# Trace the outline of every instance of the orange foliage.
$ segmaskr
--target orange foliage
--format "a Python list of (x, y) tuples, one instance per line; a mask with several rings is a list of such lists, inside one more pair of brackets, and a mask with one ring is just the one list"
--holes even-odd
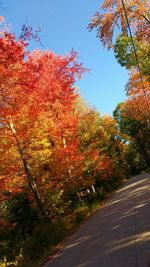
[[(99, 37), (103, 44), (105, 46), (109, 49), (113, 47), (113, 40), (115, 29), (119, 30), (122, 33), (126, 34), (127, 32), (127, 24), (124, 12), (123, 6), (120, 0), (105, 0), (101, 7), (100, 6), (100, 11), (96, 13), (91, 22), (89, 25), (89, 29), (91, 30), (94, 28), (98, 29), (97, 30), (97, 36)], [(148, 0), (143, 1), (139, 0), (129, 0), (131, 1), (124, 0), (125, 6), (129, 21), (130, 21), (130, 25), (132, 29), (137, 36), (139, 40), (143, 40), (143, 38), (148, 41), (150, 37), (150, 27), (148, 27), (150, 22), (149, 18), (149, 14), (150, 4)]]
[[(143, 85), (142, 83), (140, 75), (136, 70), (132, 70), (130, 73), (130, 78), (127, 87), (127, 92), (129, 96), (129, 98), (124, 104), (124, 109), (126, 110), (126, 114), (131, 117), (137, 120), (145, 122), (149, 120), (150, 120), (150, 83), (143, 75)], [(143, 87), (144, 85), (144, 89)]]
[[(24, 51), (25, 45), (23, 42), (14, 40), (16, 39), (10, 34), (5, 34), (0, 39), (0, 66), (1, 74), (0, 78), (1, 90), (0, 96), (1, 106), (1, 126), (0, 130), (1, 140), (1, 158), (2, 168), (1, 179), (5, 188), (8, 189), (10, 184), (14, 190), (19, 187), (26, 186), (30, 175), (34, 176), (34, 181), (41, 186), (48, 183), (51, 177), (56, 181), (61, 178), (64, 173), (71, 168), (76, 160), (78, 142), (76, 132), (78, 117), (73, 114), (76, 98), (74, 85), (76, 77), (80, 78), (85, 69), (76, 60), (77, 54), (73, 51), (65, 57), (56, 55), (51, 52), (45, 52), (35, 51), (31, 54)], [(48, 164), (49, 172), (46, 178), (48, 182), (44, 182), (45, 179), (41, 173), (44, 164)], [(28, 170), (24, 169), (26, 164)]]

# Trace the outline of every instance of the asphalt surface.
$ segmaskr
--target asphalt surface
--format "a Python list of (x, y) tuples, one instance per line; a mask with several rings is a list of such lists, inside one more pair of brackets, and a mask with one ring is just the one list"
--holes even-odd
[(65, 242), (64, 247), (51, 261), (43, 267), (150, 267), (150, 174), (145, 173), (135, 177), (129, 181), (121, 188), (108, 200), (103, 208), (99, 210), (84, 224), (78, 229), (78, 231)]

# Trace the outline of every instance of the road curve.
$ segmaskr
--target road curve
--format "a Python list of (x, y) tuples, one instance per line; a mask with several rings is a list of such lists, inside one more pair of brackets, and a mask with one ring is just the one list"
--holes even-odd
[(95, 213), (86, 223), (82, 225), (76, 233), (68, 239), (68, 241), (64, 244), (64, 248), (48, 263), (43, 267), (150, 267), (150, 191), (150, 174), (146, 173), (143, 173), (130, 180), (109, 199), (104, 207)]

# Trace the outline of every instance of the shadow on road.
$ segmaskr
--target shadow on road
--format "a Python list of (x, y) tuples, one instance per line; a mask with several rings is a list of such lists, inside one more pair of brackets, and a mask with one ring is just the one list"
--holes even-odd
[(150, 267), (148, 262), (150, 258), (150, 174), (142, 174), (132, 179), (124, 186), (116, 192), (106, 204), (104, 208), (99, 211), (83, 225), (80, 228), (66, 243), (64, 249), (59, 253), (55, 259), (46, 266), (51, 267), (82, 267), (86, 266), (91, 267)]

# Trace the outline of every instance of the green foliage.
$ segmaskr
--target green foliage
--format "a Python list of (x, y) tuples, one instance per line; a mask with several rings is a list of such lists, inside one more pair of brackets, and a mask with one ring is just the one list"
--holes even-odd
[[(134, 50), (131, 39), (129, 36), (125, 35), (120, 35), (116, 40), (115, 46), (114, 48), (115, 56), (118, 62), (121, 66), (125, 66), (127, 69), (137, 65), (136, 59), (135, 55)], [(136, 50), (139, 49), (139, 45), (135, 37), (133, 39)]]
[(118, 127), (122, 138), (126, 143), (126, 151), (125, 156), (126, 166), (128, 171), (130, 170), (131, 174), (137, 173), (150, 165), (150, 131), (148, 125), (139, 121), (136, 120), (126, 115), (125, 111), (123, 107), (123, 103), (119, 103), (115, 110), (113, 114), (118, 124)]
[[(120, 65), (125, 67), (128, 69), (130, 69), (132, 67), (137, 67), (137, 60), (135, 54), (135, 53), (132, 42), (130, 37), (126, 35), (121, 35), (117, 38), (116, 43), (114, 49), (116, 59)], [(138, 59), (138, 62), (140, 66), (142, 73), (150, 79), (150, 44), (146, 43), (140, 42), (135, 38), (137, 37), (133, 37), (134, 44)]]
[(130, 143), (132, 144), (128, 144), (126, 151), (125, 158), (125, 162), (126, 168), (128, 173), (126, 174), (131, 175), (132, 175), (132, 176), (139, 173), (144, 170), (146, 169), (146, 165), (142, 157), (139, 153), (138, 154), (134, 144)]
[(5, 257), (9, 261), (14, 261), (19, 253), (20, 255), (20, 250), (23, 244), (27, 238), (32, 232), (35, 226), (35, 224), (38, 218), (37, 213), (32, 207), (30, 201), (25, 194), (21, 193), (14, 195), (11, 199), (10, 199), (6, 201), (5, 200), (1, 206), (1, 213), (3, 217), (3, 227), (1, 227), (0, 234), (0, 258), (2, 261)]
[(65, 224), (62, 220), (60, 220), (55, 223), (54, 224), (48, 221), (41, 221), (35, 228), (33, 232), (31, 237), (27, 240), (23, 249), (23, 253), (22, 266), (28, 266), (28, 263), (33, 260), (39, 260), (45, 251), (47, 250), (51, 251), (51, 249), (55, 246), (61, 241), (63, 240), (66, 235), (67, 231)]
[(53, 220), (59, 216), (63, 215), (64, 214), (66, 209), (68, 205), (68, 203), (64, 201), (64, 190), (59, 190), (56, 188), (52, 188), (54, 189), (48, 189), (47, 192), (45, 200), (45, 202), (49, 208), (50, 218)]
[(6, 213), (5, 215), (7, 219), (7, 221), (11, 223), (16, 225), (17, 232), (18, 231), (19, 231), (21, 235), (25, 236), (26, 235), (31, 234), (32, 231), (34, 227), (34, 224), (38, 217), (37, 212), (33, 209), (31, 205), (32, 204), (31, 202), (25, 194), (21, 193), (20, 193), (18, 194), (17, 194), (9, 200), (5, 202), (6, 208)]
[(65, 204), (66, 202), (66, 215), (69, 211), (69, 213), (73, 211), (75, 209), (78, 204), (79, 198), (78, 200), (77, 189), (73, 186), (69, 186), (69, 187), (65, 189), (63, 194), (64, 202)]
[(130, 117), (125, 116), (123, 108), (123, 103), (119, 103), (113, 113), (113, 115), (118, 124), (119, 130), (122, 134), (125, 134), (129, 136), (135, 137), (137, 133), (137, 132), (141, 127), (142, 129), (142, 124), (138, 121), (134, 119), (133, 119)]
[(87, 215), (88, 215), (89, 211), (88, 207), (86, 206), (84, 206), (79, 208), (74, 212), (73, 217), (73, 221), (75, 225), (76, 225), (82, 222)]

